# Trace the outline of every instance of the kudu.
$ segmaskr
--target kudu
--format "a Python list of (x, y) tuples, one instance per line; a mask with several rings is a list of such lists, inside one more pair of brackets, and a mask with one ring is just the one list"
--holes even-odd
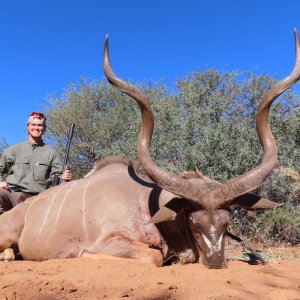
[(116, 77), (111, 68), (108, 53), (108, 40), (106, 39), (104, 54), (104, 71), (109, 82), (133, 98), (141, 108), (142, 122), (138, 140), (138, 158), (149, 178), (138, 173), (133, 164), (129, 164), (120, 158), (107, 158), (97, 163), (92, 171), (81, 180), (66, 183), (49, 189), (36, 196), (29, 199), (0, 216), (0, 259), (7, 260), (15, 259), (11, 247), (17, 245), (24, 259), (37, 260), (86, 256), (91, 257), (122, 257), (133, 258), (159, 266), (173, 257), (178, 257), (182, 263), (202, 262), (210, 268), (224, 268), (227, 264), (224, 255), (224, 243), (230, 216), (229, 205), (235, 205), (249, 209), (271, 208), (280, 204), (247, 193), (259, 186), (270, 173), (276, 164), (277, 156), (276, 144), (268, 122), (268, 116), (271, 105), (277, 96), (296, 83), (300, 76), (300, 49), (298, 37), (295, 30), (296, 50), (296, 63), (291, 75), (278, 83), (264, 96), (259, 107), (256, 120), (258, 133), (264, 152), (263, 162), (253, 169), (223, 184), (204, 176), (198, 172), (185, 172), (179, 176), (170, 173), (159, 168), (151, 159), (150, 146), (154, 123), (153, 116), (148, 100), (140, 90)]
[(175, 217), (179, 211), (185, 210), (184, 217), (195, 241), (199, 252), (203, 254), (201, 258), (204, 264), (214, 268), (225, 267), (224, 248), (225, 237), (230, 215), (229, 205), (237, 205), (249, 209), (269, 208), (280, 205), (265, 199), (254, 200), (252, 195), (247, 194), (261, 185), (275, 167), (277, 160), (277, 146), (268, 121), (270, 108), (275, 99), (287, 89), (293, 86), (300, 79), (300, 48), (298, 34), (294, 28), (296, 57), (294, 69), (290, 75), (272, 87), (263, 97), (260, 103), (256, 117), (256, 128), (264, 153), (263, 161), (251, 170), (230, 180), (224, 184), (213, 181), (200, 174), (190, 174), (190, 179), (183, 176), (177, 176), (158, 167), (151, 158), (150, 147), (154, 124), (154, 117), (147, 97), (136, 87), (123, 81), (114, 74), (110, 64), (108, 49), (108, 39), (106, 39), (104, 65), (105, 75), (111, 84), (134, 99), (140, 107), (142, 115), (142, 123), (138, 141), (138, 159), (149, 177), (161, 188), (174, 194), (179, 198), (184, 200), (181, 205), (175, 205), (170, 202), (160, 204), (159, 210), (150, 221), (157, 223), (168, 220)]

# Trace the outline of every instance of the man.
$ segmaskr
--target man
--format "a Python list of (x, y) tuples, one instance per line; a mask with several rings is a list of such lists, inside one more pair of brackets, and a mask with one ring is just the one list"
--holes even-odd
[(68, 181), (73, 177), (70, 169), (63, 172), (60, 160), (55, 150), (50, 147), (43, 142), (42, 137), (46, 129), (46, 118), (43, 113), (33, 112), (29, 116), (26, 128), (28, 132), (28, 140), (24, 142), (9, 147), (7, 151), (2, 154), (0, 160), (0, 214), (12, 208), (29, 197), (39, 194), (42, 191), (50, 184), (55, 174), (61, 175), (61, 179)]

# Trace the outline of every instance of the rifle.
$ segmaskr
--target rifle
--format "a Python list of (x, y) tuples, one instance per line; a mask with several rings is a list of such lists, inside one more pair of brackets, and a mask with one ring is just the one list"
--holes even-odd
[[(67, 165), (69, 153), (71, 142), (71, 141), (73, 137), (75, 124), (71, 123), (69, 128), (68, 135), (68, 141), (66, 150), (65, 155), (65, 157), (63, 163), (63, 171), (65, 170), (65, 166)], [(59, 185), (61, 182), (61, 178), (56, 174), (55, 173), (53, 177), (52, 186), (54, 186)]]

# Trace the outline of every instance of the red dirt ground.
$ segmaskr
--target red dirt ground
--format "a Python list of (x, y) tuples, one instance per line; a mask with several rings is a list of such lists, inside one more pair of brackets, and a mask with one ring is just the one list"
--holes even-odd
[(262, 299), (283, 300), (300, 299), (300, 248), (278, 248), (274, 249), (264, 249), (262, 253), (269, 258), (269, 263), (265, 265), (251, 265), (241, 260), (241, 250), (236, 248), (235, 252), (227, 250), (226, 254), (229, 259), (228, 269), (216, 270), (210, 270), (199, 264), (181, 265), (176, 265), (160, 268), (127, 259), (106, 259), (94, 260), (86, 258), (82, 258), (59, 260), (50, 260), (42, 262), (23, 261), (5, 262), (0, 262), (0, 300), (29, 299), (45, 300), (60, 299), (84, 299), (88, 300), (97, 299), (136, 299), (143, 300), (166, 299), (182, 300), (189, 299)]

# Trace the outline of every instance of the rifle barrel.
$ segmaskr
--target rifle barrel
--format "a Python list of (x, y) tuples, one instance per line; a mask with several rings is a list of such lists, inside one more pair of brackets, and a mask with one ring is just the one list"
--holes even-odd
[(68, 135), (68, 141), (67, 146), (66, 153), (63, 165), (63, 169), (64, 169), (68, 161), (69, 152), (72, 138), (73, 137), (75, 124), (71, 123), (73, 124), (70, 124)]

